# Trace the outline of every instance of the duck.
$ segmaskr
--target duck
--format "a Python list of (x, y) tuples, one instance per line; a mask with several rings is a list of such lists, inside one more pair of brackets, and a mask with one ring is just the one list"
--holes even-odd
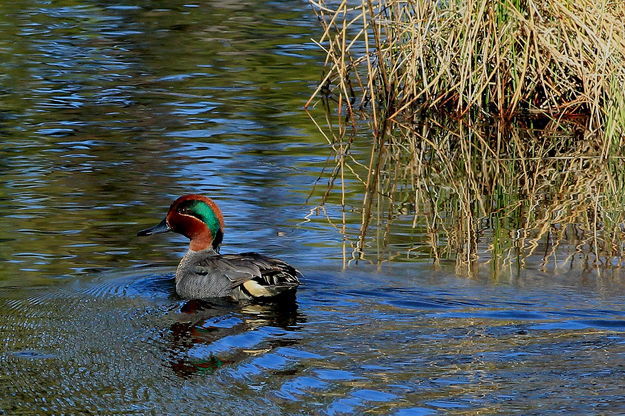
[(171, 231), (184, 235), (190, 240), (188, 250), (178, 265), (175, 275), (175, 288), (178, 295), (185, 299), (197, 299), (228, 298), (235, 301), (264, 300), (273, 300), (287, 296), (293, 296), (300, 283), (301, 273), (292, 266), (281, 260), (253, 252), (237, 254), (220, 254), (220, 248), (224, 235), (224, 219), (221, 211), (213, 200), (205, 196), (197, 194), (189, 194), (178, 197), (171, 205), (165, 217), (158, 225), (137, 232), (137, 236), (148, 236)]

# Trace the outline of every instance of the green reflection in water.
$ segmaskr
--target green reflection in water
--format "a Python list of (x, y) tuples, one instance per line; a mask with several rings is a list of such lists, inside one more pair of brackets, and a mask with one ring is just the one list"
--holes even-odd
[[(132, 2), (120, 7), (106, 3), (58, 2), (50, 5), (24, 1), (1, 4), (0, 37), (3, 52), (2, 69), (0, 120), (3, 142), (0, 150), (1, 240), (0, 256), (4, 262), (0, 278), (5, 285), (28, 281), (34, 284), (48, 283), (50, 276), (63, 276), (79, 272), (157, 261), (167, 254), (133, 240), (137, 228), (159, 216), (175, 195), (191, 191), (206, 192), (214, 197), (253, 202), (259, 188), (298, 188), (283, 181), (289, 175), (308, 175), (307, 170), (294, 167), (292, 161), (324, 153), (321, 143), (307, 116), (299, 111), (319, 74), (316, 50), (307, 41), (310, 32), (308, 11), (301, 5), (246, 2), (211, 4), (190, 7), (184, 2)], [(226, 213), (228, 225), (237, 223)]]

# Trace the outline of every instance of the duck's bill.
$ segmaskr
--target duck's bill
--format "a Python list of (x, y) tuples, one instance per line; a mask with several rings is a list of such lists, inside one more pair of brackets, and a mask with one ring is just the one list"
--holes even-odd
[(171, 231), (170, 227), (167, 224), (165, 219), (164, 219), (157, 225), (147, 229), (142, 230), (137, 233), (137, 236), (147, 236), (166, 232)]

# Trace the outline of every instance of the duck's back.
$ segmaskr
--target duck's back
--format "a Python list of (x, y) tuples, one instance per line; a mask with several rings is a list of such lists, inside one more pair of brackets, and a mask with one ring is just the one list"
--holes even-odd
[(201, 299), (219, 297), (230, 297), (238, 300), (242, 299), (269, 298), (292, 293), (298, 287), (300, 273), (294, 268), (283, 261), (256, 253), (229, 254), (221, 255), (212, 250), (196, 251), (189, 251), (183, 258), (176, 272), (176, 291), (182, 298)]

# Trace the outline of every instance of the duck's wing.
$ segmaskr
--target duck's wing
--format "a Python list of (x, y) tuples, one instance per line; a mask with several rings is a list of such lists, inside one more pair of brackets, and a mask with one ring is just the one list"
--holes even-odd
[[(195, 273), (208, 277), (212, 277), (211, 281), (221, 280), (228, 286), (228, 290), (233, 290), (238, 287), (252, 297), (273, 297), (295, 289), (299, 284), (300, 273), (293, 267), (281, 260), (255, 253), (243, 253), (241, 254), (229, 254), (206, 257), (195, 266)], [(227, 279), (217, 279), (224, 275)]]

